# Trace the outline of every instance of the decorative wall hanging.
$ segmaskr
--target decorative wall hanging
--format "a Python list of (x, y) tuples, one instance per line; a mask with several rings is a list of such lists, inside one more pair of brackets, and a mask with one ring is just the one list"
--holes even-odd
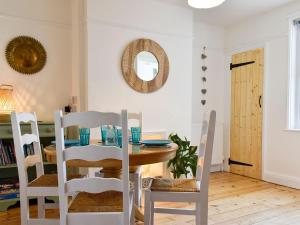
[(46, 62), (47, 55), (45, 50), (41, 43), (37, 40), (31, 37), (27, 36), (18, 36), (10, 41), (7, 45), (5, 55), (6, 53), (6, 58), (10, 66), (16, 71), (28, 75), (36, 73), (40, 71), (44, 66)]
[(206, 48), (204, 45), (203, 50), (201, 55), (202, 63), (202, 90), (201, 88), (202, 97), (201, 104), (204, 106), (205, 105), (207, 101), (206, 100), (206, 96), (207, 92), (206, 85), (207, 80), (206, 76), (206, 72), (208, 68), (207, 67), (205, 64), (206, 63), (205, 61), (207, 57), (206, 52)]
[(163, 48), (159, 44), (152, 40), (148, 39), (138, 39), (130, 43), (125, 50), (122, 57), (122, 69), (123, 77), (130, 87), (139, 92), (146, 93), (154, 92), (159, 89), (164, 85), (167, 80), (169, 72), (169, 61), (167, 56)]

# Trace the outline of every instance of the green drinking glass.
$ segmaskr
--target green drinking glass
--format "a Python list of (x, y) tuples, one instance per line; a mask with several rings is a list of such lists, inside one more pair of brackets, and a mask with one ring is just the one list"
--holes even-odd
[(135, 144), (140, 144), (141, 136), (141, 128), (139, 127), (131, 127), (132, 143)]
[(88, 128), (80, 128), (79, 132), (80, 134), (80, 145), (82, 146), (89, 145), (90, 141), (90, 129)]

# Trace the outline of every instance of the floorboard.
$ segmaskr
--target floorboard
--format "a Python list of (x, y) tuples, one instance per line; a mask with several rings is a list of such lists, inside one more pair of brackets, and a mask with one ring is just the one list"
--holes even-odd
[[(300, 225), (300, 190), (285, 187), (229, 173), (212, 173), (210, 182), (209, 197), (209, 224), (212, 225)], [(155, 225), (191, 225), (195, 224), (193, 216), (182, 216), (158, 214), (155, 217)], [(20, 225), (19, 212), (18, 207), (4, 212), (0, 212), (0, 225)], [(189, 203), (159, 203), (160, 208), (166, 206), (188, 208), (194, 207), (194, 205)], [(47, 210), (47, 217), (55, 218), (59, 215), (58, 210)], [(31, 206), (31, 214), (36, 217), (36, 206)], [(137, 225), (143, 225), (143, 223), (137, 223)]]

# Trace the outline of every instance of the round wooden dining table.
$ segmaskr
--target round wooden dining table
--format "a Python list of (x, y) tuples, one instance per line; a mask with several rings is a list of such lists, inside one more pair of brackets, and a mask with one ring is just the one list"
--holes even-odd
[[(155, 146), (137, 145), (133, 145), (129, 144), (129, 161), (130, 171), (133, 172), (137, 169), (138, 166), (151, 164), (163, 162), (167, 161), (175, 157), (177, 148), (177, 144), (172, 144), (164, 146)], [(101, 167), (101, 173), (105, 177), (111, 177), (120, 178), (122, 171), (122, 165), (121, 161), (112, 159), (104, 159), (106, 160), (95, 161), (71, 160), (67, 162), (67, 166), (71, 167), (88, 168), (97, 168)], [(44, 148), (44, 151), (48, 162), (52, 163), (56, 163), (56, 150), (55, 145), (51, 145)], [(142, 221), (144, 220), (144, 216), (138, 207), (135, 207), (135, 215), (137, 220)]]

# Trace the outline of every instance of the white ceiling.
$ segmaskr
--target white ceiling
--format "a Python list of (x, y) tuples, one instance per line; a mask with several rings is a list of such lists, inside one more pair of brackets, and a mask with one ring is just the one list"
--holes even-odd
[[(233, 24), (246, 19), (253, 16), (267, 12), (273, 9), (294, 1), (299, 1), (297, 0), (226, 0), (222, 5), (214, 8), (208, 9), (195, 9), (195, 18), (200, 21), (206, 22), (217, 25), (226, 26)], [(187, 0), (164, 0), (167, 2), (179, 4), (183, 6), (187, 6)]]

